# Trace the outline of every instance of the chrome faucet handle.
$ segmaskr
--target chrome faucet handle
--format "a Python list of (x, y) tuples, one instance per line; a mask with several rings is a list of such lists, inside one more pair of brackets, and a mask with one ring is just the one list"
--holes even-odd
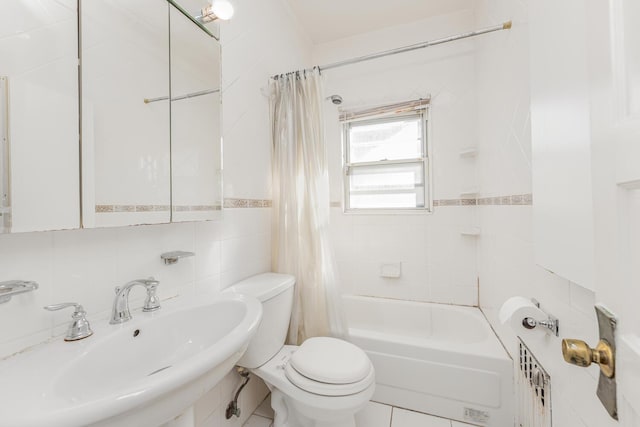
[(86, 318), (86, 313), (81, 305), (77, 303), (61, 303), (59, 304), (51, 305), (43, 307), (45, 310), (52, 311), (56, 311), (70, 307), (74, 307), (74, 311), (72, 315), (73, 320), (69, 326), (64, 341), (77, 341), (91, 336), (93, 332), (87, 319)]
[(144, 281), (147, 293), (143, 308), (143, 312), (150, 312), (155, 311), (161, 308), (160, 300), (156, 293), (157, 292), (157, 288), (160, 282), (152, 278)]

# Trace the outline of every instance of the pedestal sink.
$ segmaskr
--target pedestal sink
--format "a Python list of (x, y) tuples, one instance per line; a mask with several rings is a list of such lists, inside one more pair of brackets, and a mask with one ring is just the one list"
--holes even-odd
[(262, 309), (258, 300), (241, 296), (219, 295), (176, 298), (164, 303), (162, 309), (153, 313), (135, 313), (132, 320), (122, 325), (114, 326), (94, 321), (92, 337), (76, 342), (64, 342), (61, 338), (50, 343), (44, 344), (0, 362), (0, 427), (65, 427), (82, 426), (155, 427), (169, 421), (194, 404), (196, 400), (213, 387), (231, 370), (245, 350), (261, 319)]

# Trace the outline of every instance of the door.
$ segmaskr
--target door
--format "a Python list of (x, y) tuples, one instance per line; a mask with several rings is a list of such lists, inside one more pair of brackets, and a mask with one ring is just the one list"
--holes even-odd
[(640, 4), (637, 0), (588, 1), (587, 39), (589, 48), (589, 68), (591, 109), (592, 155), (592, 175), (594, 206), (595, 278), (596, 300), (617, 316), (616, 342), (617, 348), (616, 366), (618, 414), (621, 427), (640, 427), (640, 25)]

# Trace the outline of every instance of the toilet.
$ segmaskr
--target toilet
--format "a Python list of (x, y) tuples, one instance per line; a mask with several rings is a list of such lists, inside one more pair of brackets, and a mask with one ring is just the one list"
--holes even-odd
[(373, 395), (375, 387), (375, 371), (365, 352), (351, 343), (330, 337), (309, 338), (299, 346), (284, 345), (288, 329), (293, 300), (295, 279), (292, 275), (273, 273), (264, 273), (244, 280), (230, 287), (227, 291), (253, 296), (262, 302), (263, 316), (259, 328), (238, 364), (264, 380), (271, 391), (271, 404), (275, 414), (273, 427), (355, 427), (355, 414), (363, 408)]

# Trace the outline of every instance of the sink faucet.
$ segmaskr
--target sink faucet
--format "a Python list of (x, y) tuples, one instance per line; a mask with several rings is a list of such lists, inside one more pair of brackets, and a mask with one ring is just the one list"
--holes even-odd
[(157, 310), (160, 308), (159, 298), (156, 296), (156, 292), (159, 282), (153, 278), (148, 279), (140, 279), (131, 281), (121, 287), (116, 287), (115, 290), (116, 295), (113, 306), (110, 324), (118, 324), (126, 322), (132, 318), (130, 312), (128, 299), (131, 288), (137, 284), (146, 288), (147, 294), (143, 308), (143, 312), (149, 312)]

